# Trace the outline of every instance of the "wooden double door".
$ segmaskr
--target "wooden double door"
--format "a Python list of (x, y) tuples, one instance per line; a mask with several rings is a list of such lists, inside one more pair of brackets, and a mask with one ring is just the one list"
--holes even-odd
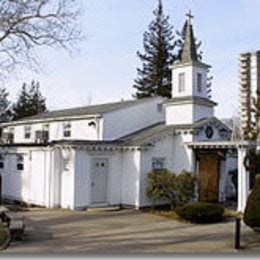
[(219, 201), (219, 189), (220, 167), (220, 162), (219, 158), (217, 154), (204, 154), (200, 156), (199, 161), (199, 177), (198, 175), (199, 181), (199, 200), (202, 202), (209, 202), (213, 203)]

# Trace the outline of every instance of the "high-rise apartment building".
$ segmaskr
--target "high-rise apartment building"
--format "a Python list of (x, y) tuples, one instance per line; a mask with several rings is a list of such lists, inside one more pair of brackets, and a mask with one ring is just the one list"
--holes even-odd
[(246, 138), (248, 134), (248, 130), (252, 128), (255, 124), (255, 117), (252, 111), (254, 107), (254, 103), (257, 97), (257, 91), (260, 91), (260, 49), (259, 51), (243, 53), (240, 56), (240, 114), (241, 124), (242, 138)]

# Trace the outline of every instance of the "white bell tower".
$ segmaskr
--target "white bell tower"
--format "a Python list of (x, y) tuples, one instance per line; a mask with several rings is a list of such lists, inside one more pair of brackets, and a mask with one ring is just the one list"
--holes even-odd
[(172, 66), (172, 99), (166, 103), (166, 124), (169, 125), (192, 124), (203, 118), (214, 117), (214, 106), (217, 104), (209, 99), (207, 85), (207, 74), (210, 66), (204, 63), (199, 60), (191, 20), (193, 17), (190, 12), (188, 15), (187, 13), (188, 18), (185, 23), (184, 27), (185, 35), (184, 45), (181, 51), (180, 60)]

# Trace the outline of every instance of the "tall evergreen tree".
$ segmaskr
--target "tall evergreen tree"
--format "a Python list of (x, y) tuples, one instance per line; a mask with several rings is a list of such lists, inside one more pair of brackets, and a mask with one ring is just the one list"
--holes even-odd
[(133, 86), (137, 90), (134, 96), (139, 99), (143, 98), (148, 97), (160, 96), (170, 98), (172, 86), (171, 85), (171, 73), (170, 66), (173, 62), (175, 58), (173, 52), (175, 45), (173, 31), (173, 27), (169, 23), (169, 16), (164, 15), (162, 2), (163, 1), (159, 0), (157, 8), (153, 12), (155, 18), (150, 24), (147, 31), (143, 34), (143, 39), (144, 55), (138, 51), (137, 54), (142, 62), (142, 68), (137, 68), (137, 77)]
[(10, 120), (11, 116), (11, 112), (10, 107), (11, 109), (11, 103), (8, 98), (9, 94), (6, 90), (5, 88), (0, 88), (0, 122), (5, 122)]
[(36, 81), (32, 80), (30, 85), (29, 86), (25, 83), (23, 83), (17, 102), (14, 104), (13, 109), (13, 119), (15, 120), (34, 115), (47, 111), (46, 110), (45, 98), (42, 95), (40, 91), (40, 86), (39, 82), (34, 82)]

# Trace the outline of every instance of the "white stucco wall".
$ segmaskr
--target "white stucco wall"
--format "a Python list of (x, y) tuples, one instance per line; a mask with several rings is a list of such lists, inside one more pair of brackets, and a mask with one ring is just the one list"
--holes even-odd
[(164, 111), (158, 113), (157, 106), (160, 103), (162, 103), (163, 99), (158, 97), (158, 98), (147, 100), (143, 102), (127, 108), (114, 111), (104, 114), (103, 119), (103, 140), (113, 140), (126, 135), (153, 124), (164, 121)]

